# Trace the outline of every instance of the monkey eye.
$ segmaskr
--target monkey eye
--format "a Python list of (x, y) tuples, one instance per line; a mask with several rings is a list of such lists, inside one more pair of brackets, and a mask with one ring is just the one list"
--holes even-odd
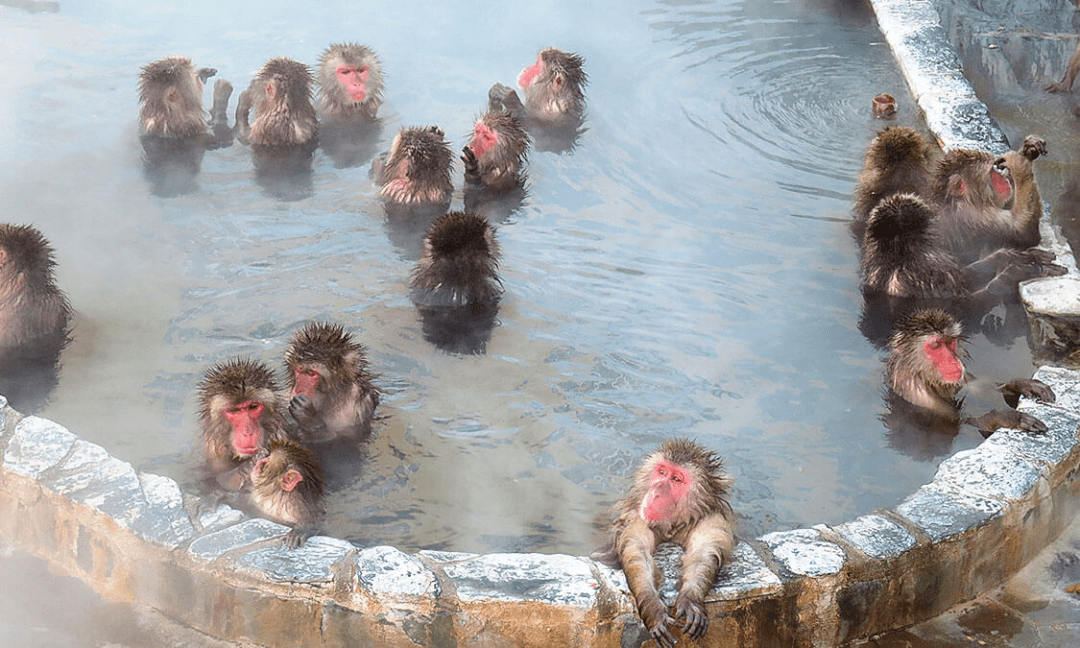
[(662, 475), (666, 476), (667, 472), (663, 467), (659, 467), (661, 468), (658, 468), (658, 472), (661, 476)]
[(683, 480), (680, 475), (676, 474), (673, 474), (671, 478), (673, 482), (674, 481), (678, 483), (682, 483), (684, 481)]

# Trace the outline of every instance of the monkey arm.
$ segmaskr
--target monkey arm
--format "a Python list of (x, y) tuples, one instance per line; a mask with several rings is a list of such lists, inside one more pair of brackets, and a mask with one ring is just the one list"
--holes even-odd
[(712, 587), (719, 568), (730, 559), (734, 549), (734, 539), (730, 523), (724, 515), (717, 513), (702, 519), (696, 524), (686, 540), (679, 590), (675, 605), (677, 618), (682, 618), (685, 633), (695, 639), (703, 636), (708, 629), (708, 619), (703, 605), (704, 599)]
[(298, 394), (291, 399), (288, 407), (289, 411), (299, 426), (300, 436), (303, 441), (314, 442), (327, 440), (331, 437), (326, 424), (319, 414), (311, 399), (304, 395)]
[(504, 110), (517, 115), (521, 113), (524, 109), (524, 105), (514, 89), (500, 83), (496, 83), (489, 91), (489, 109), (494, 110)]
[(667, 605), (663, 601), (657, 588), (657, 572), (653, 556), (656, 546), (656, 536), (643, 519), (636, 516), (619, 534), (616, 543), (618, 553), (628, 585), (635, 598), (640, 616), (651, 636), (661, 648), (672, 648), (677, 642), (669, 630), (674, 620), (668, 613)]
[(1011, 428), (1039, 434), (1043, 434), (1048, 431), (1047, 426), (1040, 420), (1028, 414), (1012, 409), (995, 409), (979, 417), (963, 417), (962, 422), (976, 427), (984, 437), (988, 437), (999, 428)]
[(232, 143), (233, 135), (232, 130), (228, 125), (227, 107), (234, 87), (228, 81), (219, 79), (215, 83), (214, 88), (210, 122), (211, 138), (208, 148), (213, 149), (227, 147)]
[(1032, 238), (1027, 242), (1027, 246), (1037, 245), (1041, 239), (1037, 224), (1042, 215), (1041, 199), (1035, 179), (1031, 160), (1046, 152), (1045, 141), (1035, 136), (1028, 136), (1024, 143), (1022, 151), (1009, 151), (1003, 156), (1004, 162), (1014, 182), (1015, 196), (1011, 211), (1017, 229), (1021, 232), (1030, 234)]
[(1048, 84), (1045, 89), (1049, 92), (1070, 92), (1077, 73), (1080, 72), (1080, 45), (1076, 48), (1068, 63), (1067, 69), (1063, 78), (1060, 82)]
[(237, 108), (235, 115), (235, 126), (238, 138), (245, 142), (250, 129), (249, 122), (249, 114), (253, 104), (253, 92), (249, 89), (244, 91), (239, 95)]
[(997, 386), (1009, 406), (1015, 408), (1021, 396), (1046, 403), (1053, 403), (1056, 399), (1054, 392), (1048, 385), (1036, 379), (1016, 379)]

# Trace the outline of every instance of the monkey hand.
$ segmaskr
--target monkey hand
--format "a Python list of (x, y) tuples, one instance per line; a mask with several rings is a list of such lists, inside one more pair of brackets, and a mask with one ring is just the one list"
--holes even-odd
[(1047, 155), (1048, 151), (1046, 142), (1040, 135), (1031, 134), (1026, 137), (1023, 143), (1021, 150), (1022, 155), (1029, 160), (1033, 161), (1039, 157)]
[(312, 530), (305, 527), (299, 527), (291, 530), (285, 535), (282, 542), (285, 547), (289, 549), (296, 549), (303, 545), (308, 538), (313, 534)]
[(470, 146), (467, 145), (462, 148), (462, 155), (460, 158), (464, 164), (466, 176), (478, 174), (478, 161), (475, 154)]
[(328, 434), (326, 427), (311, 399), (301, 393), (291, 398), (288, 410), (299, 426), (303, 439), (309, 441), (316, 441)]
[(1063, 81), (1059, 82), (1053, 82), (1045, 86), (1045, 91), (1053, 93), (1064, 92), (1068, 92), (1071, 88), (1067, 86)]
[(677, 640), (669, 629), (677, 622), (669, 615), (667, 607), (658, 597), (650, 606), (642, 606), (641, 616), (652, 638), (659, 648), (672, 648), (677, 644)]
[(681, 594), (677, 598), (675, 604), (677, 618), (683, 618), (682, 625), (684, 633), (694, 639), (699, 639), (706, 633), (709, 622), (705, 609), (701, 603)]
[(489, 108), (493, 110), (506, 110), (510, 112), (516, 112), (522, 110), (524, 107), (515, 90), (501, 83), (496, 83), (489, 91)]
[(1047, 426), (1038, 419), (1028, 414), (1011, 409), (996, 409), (976, 418), (967, 418), (963, 421), (976, 427), (984, 437), (988, 437), (999, 428), (1011, 428), (1039, 434), (1043, 434), (1048, 431)]
[(213, 68), (201, 68), (197, 70), (196, 75), (201, 83), (205, 84), (208, 78), (215, 76), (217, 72), (217, 70)]
[(998, 387), (1006, 401), (1011, 407), (1015, 407), (1020, 397), (1022, 396), (1046, 403), (1053, 403), (1056, 399), (1054, 392), (1048, 385), (1036, 379), (1015, 379)]

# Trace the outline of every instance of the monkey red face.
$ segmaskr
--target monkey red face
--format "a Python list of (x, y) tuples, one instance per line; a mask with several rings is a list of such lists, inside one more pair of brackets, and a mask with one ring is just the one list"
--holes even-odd
[(520, 87), (525, 88), (529, 87), (536, 79), (540, 74), (543, 68), (543, 63), (541, 58), (539, 55), (535, 64), (523, 70), (518, 77), (518, 83)]
[(295, 370), (295, 385), (290, 396), (303, 395), (309, 398), (313, 398), (315, 390), (321, 378), (319, 372), (311, 368), (299, 367)]
[(366, 85), (369, 72), (368, 67), (359, 67), (354, 65), (342, 64), (336, 67), (336, 73), (338, 82), (344, 91), (348, 94), (350, 98), (357, 102), (363, 102), (366, 98)]
[(477, 158), (481, 157), (497, 143), (498, 139), (497, 134), (481, 121), (478, 121), (475, 126), (473, 138), (470, 147)]
[(661, 460), (654, 466), (650, 475), (650, 487), (642, 502), (640, 513), (643, 518), (648, 521), (662, 521), (671, 519), (676, 516), (679, 506), (686, 497), (692, 487), (690, 474), (679, 465)]
[(964, 367), (957, 354), (957, 339), (935, 336), (927, 340), (924, 344), (924, 350), (928, 358), (937, 371), (944, 382), (956, 382), (962, 379), (964, 375)]
[(1013, 195), (1013, 187), (1011, 181), (1007, 175), (1008, 171), (1004, 168), (1004, 160), (1000, 159), (990, 170), (990, 184), (998, 205), (1006, 209), (1011, 202)]
[(262, 430), (258, 422), (264, 411), (264, 405), (256, 401), (246, 401), (224, 409), (223, 414), (233, 427), (233, 444), (235, 452), (241, 456), (249, 456), (255, 453), (262, 441)]

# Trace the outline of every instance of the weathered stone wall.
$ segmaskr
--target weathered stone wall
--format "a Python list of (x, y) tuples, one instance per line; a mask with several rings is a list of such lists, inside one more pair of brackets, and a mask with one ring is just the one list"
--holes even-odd
[[(140, 602), (207, 634), (241, 642), (273, 646), (332, 646), (635, 647), (647, 640), (622, 574), (582, 557), (529, 554), (470, 554), (423, 551), (411, 556), (391, 547), (362, 547), (320, 535), (292, 552), (281, 545), (282, 526), (243, 515), (224, 506), (200, 516), (172, 479), (142, 473), (51, 421), (18, 415), (0, 399), (0, 539), (43, 558), (112, 599)], [(942, 464), (934, 480), (890, 510), (879, 510), (842, 524), (771, 533), (738, 545), (734, 562), (723, 570), (706, 603), (712, 624), (701, 645), (720, 647), (779, 646), (831, 646), (924, 620), (1003, 582), (1064, 529), (1080, 507), (1080, 373), (1046, 366), (1035, 373), (1059, 395), (1055, 404), (1021, 403), (1020, 407), (1050, 425), (1046, 436), (1001, 430), (976, 449), (960, 452)], [(965, 80), (929, 1), (875, 0), (881, 27), (902, 65), (927, 121), (944, 145), (1002, 149), (1005, 140)], [(663, 595), (674, 602), (678, 549), (662, 549)], [(1044, 298), (1056, 307), (1078, 301), (1074, 276), (1071, 283)], [(1076, 270), (1067, 249), (1055, 249)]]

